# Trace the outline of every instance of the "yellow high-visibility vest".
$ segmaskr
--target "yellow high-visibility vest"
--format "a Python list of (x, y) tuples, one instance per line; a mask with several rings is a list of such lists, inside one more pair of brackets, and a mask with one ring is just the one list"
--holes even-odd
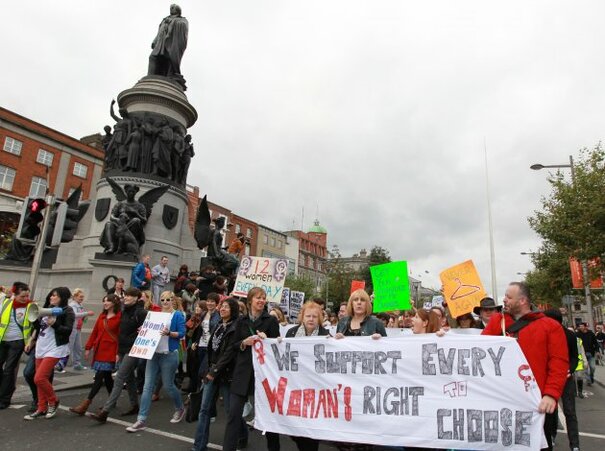
[[(579, 352), (578, 359), (578, 364), (575, 371), (583, 371), (584, 369), (584, 363), (582, 355), (583, 354)], [(578, 338), (577, 337), (578, 347), (583, 346), (583, 344), (582, 339)]]
[[(2, 341), (5, 333), (8, 328), (9, 323), (12, 312), (13, 301), (7, 297), (3, 302), (1, 311), (0, 316), (0, 342)], [(33, 324), (29, 320), (28, 315), (31, 303), (27, 305), (23, 321), (22, 332), (23, 330), (23, 339), (27, 341), (31, 335), (33, 328)]]

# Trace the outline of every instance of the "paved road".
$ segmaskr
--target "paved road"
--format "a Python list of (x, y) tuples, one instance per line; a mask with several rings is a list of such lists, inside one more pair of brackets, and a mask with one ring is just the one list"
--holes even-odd
[[(124, 428), (134, 422), (134, 417), (121, 418), (119, 412), (127, 409), (128, 405), (125, 395), (106, 425), (100, 425), (90, 418), (77, 416), (67, 412), (67, 407), (77, 405), (86, 395), (88, 390), (84, 387), (72, 388), (78, 384), (90, 383), (93, 372), (57, 374), (57, 386), (62, 389), (59, 394), (63, 408), (55, 419), (49, 420), (42, 419), (31, 422), (27, 422), (22, 419), (30, 402), (30, 396), (26, 388), (21, 384), (13, 400), (14, 404), (11, 408), (0, 412), (0, 441), (3, 449), (23, 450), (32, 449), (50, 451), (68, 450), (72, 448), (79, 451), (85, 443), (86, 449), (145, 450), (168, 449), (185, 451), (191, 448), (196, 424), (181, 423), (176, 425), (168, 423), (173, 411), (170, 401), (163, 392), (161, 401), (153, 403), (148, 423), (150, 430), (135, 434), (127, 433)], [(585, 451), (602, 451), (605, 447), (605, 385), (598, 383), (590, 387), (585, 387), (586, 399), (577, 399), (578, 415), (580, 420), (581, 440), (581, 449)], [(224, 426), (224, 415), (219, 407), (219, 416), (211, 428), (211, 449), (221, 449), (222, 434)], [(264, 437), (257, 431), (251, 431), (248, 450), (266, 450)], [(569, 449), (564, 424), (557, 438), (557, 449)], [(106, 392), (100, 392), (89, 411), (94, 411), (101, 406), (106, 398)], [(294, 443), (288, 437), (282, 437), (282, 451), (296, 450)], [(323, 444), (319, 450), (326, 451), (335, 449)], [(598, 373), (605, 375), (605, 367), (598, 367)]]

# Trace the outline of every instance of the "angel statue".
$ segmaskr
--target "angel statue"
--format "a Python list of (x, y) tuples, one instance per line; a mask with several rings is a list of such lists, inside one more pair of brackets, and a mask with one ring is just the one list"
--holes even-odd
[(169, 185), (152, 188), (135, 200), (135, 196), (139, 190), (138, 185), (126, 184), (123, 189), (113, 180), (108, 177), (107, 179), (118, 202), (112, 209), (110, 220), (106, 223), (100, 238), (100, 243), (104, 249), (104, 253), (108, 255), (115, 254), (124, 254), (138, 257), (142, 246), (145, 242), (144, 228), (151, 213), (152, 207), (163, 194), (169, 189)]
[[(205, 195), (199, 206), (196, 220), (194, 236), (199, 249), (203, 249), (207, 247), (207, 257), (208, 263), (219, 269), (220, 274), (228, 277), (234, 275), (238, 266), (239, 262), (236, 257), (226, 252), (222, 246), (223, 239), (221, 234), (221, 230), (225, 225), (225, 218), (222, 217), (211, 220), (206, 196)], [(200, 266), (207, 266), (203, 264)]]

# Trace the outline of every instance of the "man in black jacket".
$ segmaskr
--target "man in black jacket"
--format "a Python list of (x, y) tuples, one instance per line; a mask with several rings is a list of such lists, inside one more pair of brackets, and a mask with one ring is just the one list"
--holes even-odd
[(102, 423), (106, 422), (109, 412), (114, 408), (121, 393), (125, 382), (126, 382), (131, 406), (130, 410), (122, 414), (122, 416), (133, 415), (137, 414), (139, 409), (137, 391), (134, 376), (134, 371), (140, 359), (128, 355), (132, 346), (137, 338), (139, 329), (145, 320), (147, 314), (140, 299), (141, 293), (139, 289), (130, 287), (125, 291), (124, 304), (124, 309), (122, 313), (120, 324), (120, 330), (118, 340), (118, 352), (120, 365), (116, 375), (112, 392), (100, 412), (92, 415), (94, 419)]
[(588, 325), (584, 322), (579, 325), (576, 333), (577, 337), (581, 339), (583, 344), (586, 355), (588, 366), (588, 385), (590, 386), (594, 383), (595, 361), (596, 354), (599, 354), (600, 349), (595, 335), (593, 331), (588, 329)]
[[(562, 404), (567, 426), (569, 444), (572, 451), (579, 450), (579, 433), (575, 402), (576, 391), (574, 373), (578, 365), (578, 348), (576, 335), (568, 329), (562, 326), (565, 332), (568, 348), (570, 367), (567, 380), (560, 399)], [(558, 309), (550, 309), (543, 312), (545, 315), (557, 321), (562, 324), (563, 319), (561, 313)], [(556, 421), (557, 417), (556, 413), (545, 418)], [(557, 431), (556, 424), (552, 430)]]

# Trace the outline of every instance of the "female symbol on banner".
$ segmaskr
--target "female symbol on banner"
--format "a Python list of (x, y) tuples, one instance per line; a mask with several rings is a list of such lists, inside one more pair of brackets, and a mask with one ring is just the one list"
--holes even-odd
[(288, 262), (285, 260), (280, 260), (276, 262), (275, 267), (274, 279), (279, 282), (280, 282), (285, 278), (287, 274)]
[(258, 362), (262, 365), (265, 363), (264, 348), (262, 340), (258, 339), (254, 342), (253, 347), (254, 349), (257, 354)]

